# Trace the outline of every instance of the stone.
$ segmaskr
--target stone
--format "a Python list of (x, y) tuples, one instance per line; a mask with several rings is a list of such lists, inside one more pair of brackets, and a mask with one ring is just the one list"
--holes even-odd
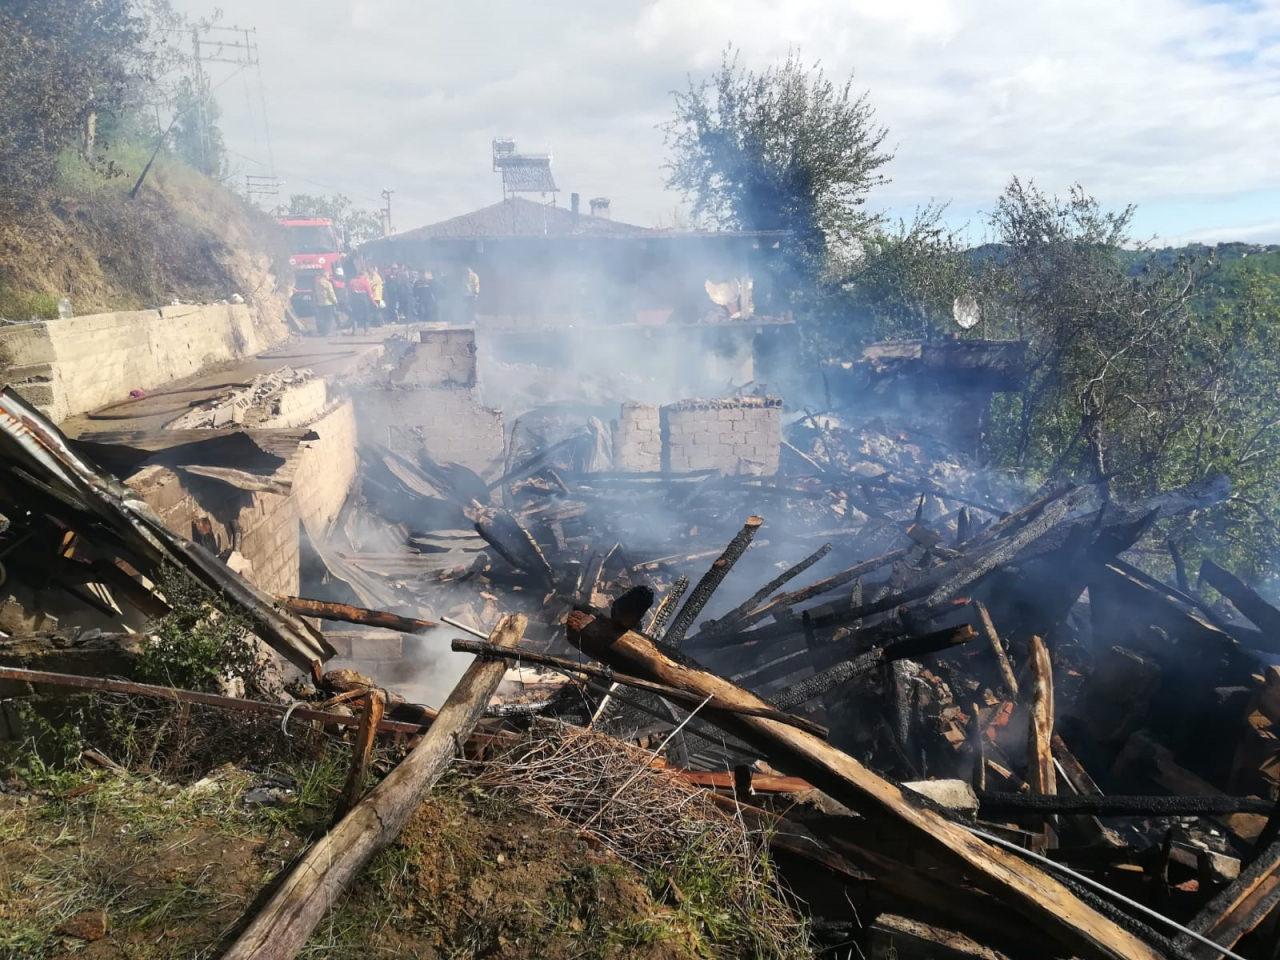
[(92, 908), (80, 912), (71, 917), (58, 927), (56, 932), (62, 935), (72, 937), (89, 942), (95, 942), (105, 937), (109, 929), (109, 919), (106, 911), (100, 908)]

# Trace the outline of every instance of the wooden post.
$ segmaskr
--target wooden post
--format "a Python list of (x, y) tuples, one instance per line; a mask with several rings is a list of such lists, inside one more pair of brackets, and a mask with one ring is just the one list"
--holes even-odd
[[(1042, 927), (1047, 935), (1084, 957), (1104, 957), (1113, 960), (1160, 960), (1160, 953), (1079, 899), (1059, 881), (1011, 853), (989, 845), (924, 804), (905, 796), (902, 789), (872, 772), (851, 757), (807, 732), (764, 718), (725, 713), (708, 707), (701, 714), (709, 721), (756, 746), (785, 773), (802, 777), (834, 798), (870, 818), (881, 818), (904, 829), (916, 849), (971, 877), (975, 883)], [(615, 666), (705, 696), (756, 707), (765, 706), (764, 701), (728, 681), (690, 665), (678, 663), (663, 655), (646, 637), (576, 611), (567, 618), (569, 641), (589, 655)]]
[[(457, 745), (468, 737), (507, 670), (501, 661), (477, 661), (468, 668), (439, 711), (430, 728), (410, 754), (333, 829), (310, 848), (222, 958), (228, 960), (289, 960), (296, 956), (327, 911), (372, 857), (393, 842), (453, 758)], [(504, 615), (489, 638), (491, 642), (504, 647), (514, 647), (522, 637), (528, 621), (523, 615)]]
[(978, 601), (973, 601), (972, 605), (978, 617), (978, 628), (991, 647), (996, 659), (1002, 681), (1009, 696), (1016, 699), (1018, 695), (1018, 685), (1001, 638), (996, 630), (994, 623), (985, 605)]
[(1033, 794), (1056, 795), (1056, 776), (1051, 747), (1054, 722), (1054, 697), (1051, 661), (1047, 647), (1039, 636), (1032, 636), (1030, 643), (1030, 670), (1033, 682), (1032, 697), (1029, 713), (1027, 776)]
[(386, 697), (383, 691), (374, 689), (367, 692), (363, 698), (363, 707), (358, 728), (352, 746), (352, 759), (347, 779), (335, 811), (334, 820), (338, 822), (356, 805), (363, 790), (379, 723), (385, 710)]

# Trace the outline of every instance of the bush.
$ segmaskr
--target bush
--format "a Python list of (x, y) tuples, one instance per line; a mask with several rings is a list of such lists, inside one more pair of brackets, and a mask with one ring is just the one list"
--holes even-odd
[(212, 692), (220, 691), (230, 682), (241, 681), (247, 694), (262, 690), (266, 663), (259, 653), (256, 641), (245, 618), (184, 573), (174, 568), (166, 568), (159, 577), (159, 586), (171, 609), (170, 613), (153, 624), (150, 630), (151, 638), (143, 650), (138, 663), (138, 675), (143, 681), (189, 689)]

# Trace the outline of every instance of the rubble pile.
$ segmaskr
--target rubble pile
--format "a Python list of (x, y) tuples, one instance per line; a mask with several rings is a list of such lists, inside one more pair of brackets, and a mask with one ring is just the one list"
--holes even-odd
[[(497, 475), (362, 442), (358, 486), (327, 529), (310, 536), (317, 574), (304, 581), (312, 597), (270, 597), (161, 523), (125, 489), (75, 451), (50, 423), (6, 390), (0, 416), (0, 482), (8, 552), (27, 539), (60, 543), (58, 577), (78, 570), (85, 604), (164, 609), (152, 581), (162, 564), (176, 564), (244, 610), (261, 638), (316, 685), (296, 717), (354, 728), (348, 815), (300, 862), (227, 956), (245, 956), (284, 911), (319, 920), (321, 907), (396, 831), (460, 744), (504, 743), (539, 716), (649, 749), (649, 763), (764, 832), (823, 944), (895, 950), (897, 956), (1271, 957), (1280, 891), (1280, 746), (1280, 611), (1215, 563), (1171, 585), (1134, 565), (1132, 549), (1159, 524), (1220, 503), (1230, 491), (1218, 477), (1134, 503), (1117, 503), (1103, 484), (1032, 488), (952, 450), (946, 437), (901, 417), (804, 412), (783, 429), (773, 471), (616, 469), (610, 431), (594, 416), (563, 415), (555, 432), (509, 452)], [(315, 621), (344, 621), (421, 636), (453, 635), (452, 648), (478, 657), (440, 708), (407, 716), (373, 677), (323, 667), (334, 651)], [(371, 743), (380, 731), (415, 736), (428, 731), (392, 777), (361, 793)], [(38, 681), (154, 695), (135, 683), (41, 673)], [(217, 698), (226, 709), (294, 710), (287, 706)], [(0, 678), (33, 682), (32, 672), (4, 666)]]

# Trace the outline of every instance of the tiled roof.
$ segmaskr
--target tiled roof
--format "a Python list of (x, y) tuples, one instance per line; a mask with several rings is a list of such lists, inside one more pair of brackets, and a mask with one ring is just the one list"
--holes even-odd
[(552, 236), (557, 237), (623, 237), (658, 235), (661, 231), (582, 213), (574, 214), (571, 210), (518, 197), (513, 197), (469, 213), (394, 235), (390, 240), (487, 239)]

